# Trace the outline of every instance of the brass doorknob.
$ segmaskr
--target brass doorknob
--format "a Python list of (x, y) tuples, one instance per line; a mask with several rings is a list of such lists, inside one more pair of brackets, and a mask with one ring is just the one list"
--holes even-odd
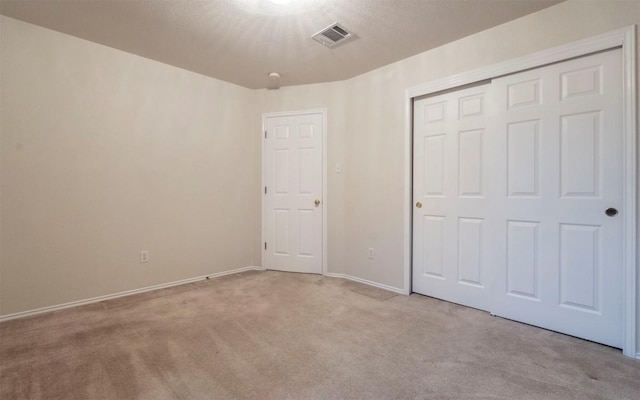
[(417, 208), (422, 208), (422, 204), (421, 202), (417, 202), (416, 205)]
[(320, 205), (320, 201), (321, 200), (317, 199), (314, 201), (315, 207), (318, 207)]

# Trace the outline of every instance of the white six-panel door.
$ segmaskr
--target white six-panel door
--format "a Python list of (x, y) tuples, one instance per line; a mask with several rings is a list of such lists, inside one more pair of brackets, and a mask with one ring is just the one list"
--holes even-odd
[(501, 115), (495, 122), (495, 161), (506, 172), (496, 174), (495, 182), (499, 189), (494, 202), (496, 223), (492, 236), (498, 239), (495, 248), (496, 281), (492, 310), (494, 314), (622, 348), (622, 219), (620, 215), (608, 216), (605, 210), (612, 208), (622, 212), (622, 185), (623, 175), (621, 50), (613, 50), (493, 80), (496, 103)]
[(489, 309), (486, 281), (487, 251), (486, 253), (488, 203), (487, 198), (487, 182), (490, 178), (486, 171), (487, 123), (487, 95), (490, 85), (484, 85), (416, 101), (414, 107), (414, 204), (413, 291), (483, 310)]
[[(419, 100), (414, 103), (414, 202), (422, 201), (422, 208), (414, 207), (414, 258), (413, 289), (417, 292), (489, 311), (497, 315), (618, 347), (622, 347), (622, 219), (612, 211), (622, 212), (622, 111), (621, 51), (613, 50), (495, 79), (488, 85)], [(490, 117), (476, 128), (461, 125), (467, 118), (463, 104), (471, 94), (484, 89), (484, 111)], [(437, 104), (447, 104), (448, 114), (444, 114), (443, 128), (437, 127)], [(470, 181), (477, 187), (475, 208), (467, 205)]]
[(323, 171), (322, 162), (323, 126), (324, 117), (322, 113), (305, 113), (300, 115), (268, 116), (264, 119), (265, 136), (264, 141), (264, 192), (263, 213), (265, 246), (264, 251), (264, 267), (270, 269), (295, 272), (322, 273), (323, 208), (321, 203), (323, 198)]

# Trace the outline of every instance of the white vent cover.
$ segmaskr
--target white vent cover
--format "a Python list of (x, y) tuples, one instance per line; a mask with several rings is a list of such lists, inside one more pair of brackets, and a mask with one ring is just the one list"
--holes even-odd
[(328, 47), (333, 47), (340, 43), (342, 43), (353, 37), (354, 35), (348, 31), (345, 27), (336, 22), (325, 28), (311, 36), (313, 39), (324, 45)]

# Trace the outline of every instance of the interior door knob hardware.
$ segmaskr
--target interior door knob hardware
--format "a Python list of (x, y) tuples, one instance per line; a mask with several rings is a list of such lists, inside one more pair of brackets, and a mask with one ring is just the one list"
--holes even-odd
[(416, 205), (417, 208), (422, 208), (422, 204), (421, 202), (417, 202)]
[(320, 205), (320, 201), (321, 200), (317, 199), (314, 201), (315, 207), (318, 207)]
[(608, 208), (607, 210), (606, 208), (605, 214), (610, 217), (616, 216), (618, 214), (618, 210), (615, 208)]

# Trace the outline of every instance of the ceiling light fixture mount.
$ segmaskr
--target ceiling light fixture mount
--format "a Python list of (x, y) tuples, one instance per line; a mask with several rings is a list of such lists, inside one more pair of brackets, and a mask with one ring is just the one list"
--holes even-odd
[(268, 84), (267, 89), (272, 90), (279, 89), (280, 87), (280, 81), (281, 75), (277, 72), (272, 72), (268, 74)]

